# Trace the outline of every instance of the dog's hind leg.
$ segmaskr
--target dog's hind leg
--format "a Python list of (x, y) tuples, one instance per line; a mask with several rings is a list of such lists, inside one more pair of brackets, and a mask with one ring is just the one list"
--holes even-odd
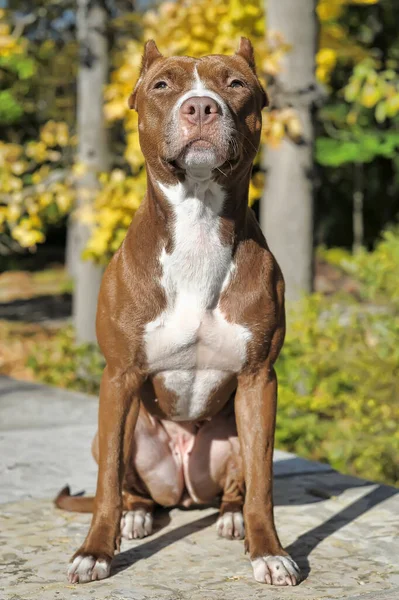
[(151, 534), (153, 525), (153, 514), (155, 503), (150, 494), (145, 484), (138, 474), (135, 464), (135, 459), (137, 452), (137, 434), (143, 419), (144, 408), (141, 406), (138, 419), (139, 424), (132, 421), (128, 417), (125, 429), (124, 440), (124, 459), (125, 467), (123, 484), (122, 488), (123, 506), (124, 511), (121, 520), (121, 537), (128, 539), (140, 539)]
[(142, 403), (137, 421), (130, 429), (128, 421), (125, 431), (124, 450), (125, 472), (123, 484), (123, 505), (124, 511), (121, 521), (121, 537), (128, 539), (133, 539), (146, 537), (152, 533), (153, 519), (153, 512), (156, 505), (171, 506), (178, 504), (182, 496), (184, 488), (184, 480), (181, 466), (173, 453), (171, 439), (161, 422), (150, 415)]
[(242, 539), (244, 535), (243, 505), (244, 501), (244, 479), (240, 449), (234, 414), (234, 396), (224, 408), (208, 422), (202, 425), (197, 435), (194, 446), (190, 454), (186, 474), (191, 483), (192, 492), (203, 502), (208, 502), (217, 497), (221, 498), (220, 513), (217, 523), (217, 532), (219, 536), (229, 539)]
[(218, 536), (229, 539), (243, 539), (245, 535), (243, 512), (244, 496), (244, 489), (245, 489), (241, 458), (239, 454), (239, 450), (238, 439), (231, 441), (233, 447), (233, 451), (228, 461), (225, 479), (223, 483), (223, 493), (221, 498), (220, 513), (216, 525)]
[(155, 503), (152, 498), (142, 495), (123, 490), (123, 502), (125, 511), (121, 519), (121, 536), (126, 539), (138, 539), (146, 537), (152, 533), (153, 525), (153, 512), (155, 507)]

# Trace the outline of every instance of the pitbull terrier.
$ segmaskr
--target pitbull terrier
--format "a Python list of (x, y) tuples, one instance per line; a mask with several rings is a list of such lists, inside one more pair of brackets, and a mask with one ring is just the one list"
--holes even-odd
[(243, 37), (234, 56), (163, 57), (152, 40), (145, 45), (140, 77), (129, 100), (129, 107), (138, 111), (140, 144), (146, 160), (148, 190), (122, 244), (104, 274), (98, 301), (97, 338), (106, 361), (100, 389), (99, 429), (92, 448), (99, 467), (95, 499), (71, 497), (66, 487), (55, 500), (58, 507), (94, 513), (86, 540), (72, 558), (67, 575), (72, 584), (106, 578), (121, 535), (129, 539), (151, 535), (154, 505), (168, 506), (207, 503), (220, 497), (220, 513), (216, 526), (220, 537), (244, 538), (257, 582), (279, 585), (296, 585), (300, 579), (299, 568), (281, 546), (274, 523), (272, 489), (272, 465), (278, 381), (273, 367), (284, 341), (285, 324), (283, 276), (247, 203), (252, 166), (260, 141), (262, 108), (267, 105), (267, 96), (256, 76), (252, 43)]

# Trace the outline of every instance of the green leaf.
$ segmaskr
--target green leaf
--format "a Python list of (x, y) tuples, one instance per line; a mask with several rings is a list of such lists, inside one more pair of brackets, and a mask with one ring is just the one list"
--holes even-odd
[(365, 163), (370, 162), (378, 156), (383, 156), (388, 158), (392, 158), (399, 147), (399, 132), (382, 132), (372, 131), (370, 132), (353, 134), (352, 139), (345, 140), (321, 137), (316, 140), (316, 159), (318, 163), (324, 166), (331, 166), (336, 167), (346, 163)]
[(387, 106), (385, 101), (380, 101), (382, 102), (379, 102), (376, 108), (375, 115), (375, 117), (378, 123), (382, 123), (385, 121), (387, 114)]
[(21, 105), (14, 97), (10, 90), (4, 90), (0, 92), (0, 125), (9, 125), (17, 121), (21, 117), (23, 113), (23, 109)]
[(356, 99), (359, 93), (360, 89), (360, 81), (357, 79), (352, 78), (349, 83), (344, 89), (344, 96), (346, 101), (350, 103), (354, 102)]
[(21, 60), (18, 65), (18, 75), (20, 79), (28, 79), (34, 75), (36, 70), (36, 68), (35, 64), (32, 59), (26, 58), (22, 60)]

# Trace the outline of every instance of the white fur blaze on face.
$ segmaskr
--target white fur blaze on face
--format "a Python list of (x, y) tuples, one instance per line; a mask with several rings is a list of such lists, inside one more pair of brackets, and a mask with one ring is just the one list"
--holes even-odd
[(92, 581), (99, 580), (109, 577), (111, 562), (104, 559), (97, 559), (93, 556), (86, 556), (78, 555), (69, 566), (67, 571), (68, 581), (71, 583), (86, 583)]
[(153, 525), (153, 515), (144, 509), (138, 509), (133, 511), (127, 511), (123, 516), (121, 520), (121, 536), (126, 539), (141, 539), (151, 534)]
[(173, 250), (169, 255), (163, 250), (159, 259), (163, 273), (160, 283), (164, 291), (167, 304), (162, 314), (146, 325), (144, 338), (147, 358), (151, 374), (161, 375), (165, 386), (177, 396), (175, 420), (194, 420), (203, 416), (211, 393), (234, 374), (240, 371), (246, 359), (246, 350), (251, 334), (247, 327), (227, 321), (219, 305), (220, 295), (235, 272), (232, 254), (232, 247), (222, 242), (220, 234), (220, 216), (224, 201), (224, 190), (212, 180), (197, 180), (186, 178), (185, 182), (172, 187), (159, 185), (174, 212), (173, 225)]
[(245, 532), (244, 521), (242, 512), (226, 512), (218, 518), (216, 525), (218, 536), (228, 539), (243, 539), (245, 536)]
[[(179, 117), (179, 111), (183, 103), (187, 100), (194, 97), (201, 97), (205, 96), (212, 99), (218, 104), (221, 114), (221, 137), (226, 138), (222, 146), (226, 146), (226, 139), (230, 137), (233, 126), (233, 120), (229, 109), (226, 103), (220, 95), (206, 87), (205, 83), (201, 79), (198, 73), (197, 66), (194, 66), (194, 78), (192, 88), (182, 95), (177, 101), (172, 110), (171, 131), (173, 136), (183, 135), (183, 139), (188, 136), (188, 128), (184, 126), (180, 126)], [(226, 161), (225, 157), (221, 158), (216, 147), (200, 148), (194, 146), (188, 148), (184, 154), (184, 158), (180, 158), (177, 162), (183, 169), (191, 169), (202, 168), (210, 171), (221, 166)]]
[(194, 72), (194, 79), (192, 88), (189, 90), (178, 99), (173, 109), (173, 114), (177, 115), (178, 112), (183, 103), (188, 99), (194, 97), (199, 97), (206, 96), (212, 99), (219, 105), (221, 109), (222, 115), (229, 115), (230, 113), (229, 109), (226, 103), (220, 95), (206, 87), (205, 83), (201, 79), (195, 65)]
[(266, 583), (271, 585), (286, 586), (286, 585), (290, 586), (297, 585), (300, 581), (301, 578), (300, 569), (290, 556), (275, 556), (269, 555), (251, 560), (255, 580), (261, 583)]
[(206, 88), (198, 73), (198, 70), (196, 65), (194, 69), (194, 74), (195, 82), (194, 89), (198, 91), (202, 92), (206, 90)]

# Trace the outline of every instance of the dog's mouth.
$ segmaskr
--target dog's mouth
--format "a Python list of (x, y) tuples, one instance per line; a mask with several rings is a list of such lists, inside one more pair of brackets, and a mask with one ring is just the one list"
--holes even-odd
[(217, 142), (206, 137), (200, 136), (187, 141), (176, 151), (165, 160), (171, 169), (186, 170), (192, 168), (206, 168), (210, 170), (218, 169), (222, 165), (229, 163), (230, 169), (238, 158), (239, 152), (239, 146), (236, 140), (221, 140)]
[(182, 147), (176, 160), (182, 160), (188, 153), (197, 151), (200, 152), (213, 152), (216, 154), (220, 153), (216, 144), (212, 141), (206, 138), (202, 137), (197, 137), (186, 142)]
[(190, 148), (203, 149), (208, 149), (215, 148), (214, 144), (208, 140), (202, 138), (198, 138), (191, 141), (185, 146), (184, 151), (185, 151)]
[(219, 119), (209, 124), (193, 126), (181, 121), (176, 117), (171, 119), (166, 126), (162, 153), (164, 161), (172, 171), (187, 172), (199, 170), (203, 173), (218, 170), (222, 165), (229, 164), (230, 172), (234, 167), (236, 159), (242, 155), (242, 146), (236, 134), (237, 130), (234, 125), (234, 121), (232, 115), (227, 114)]

